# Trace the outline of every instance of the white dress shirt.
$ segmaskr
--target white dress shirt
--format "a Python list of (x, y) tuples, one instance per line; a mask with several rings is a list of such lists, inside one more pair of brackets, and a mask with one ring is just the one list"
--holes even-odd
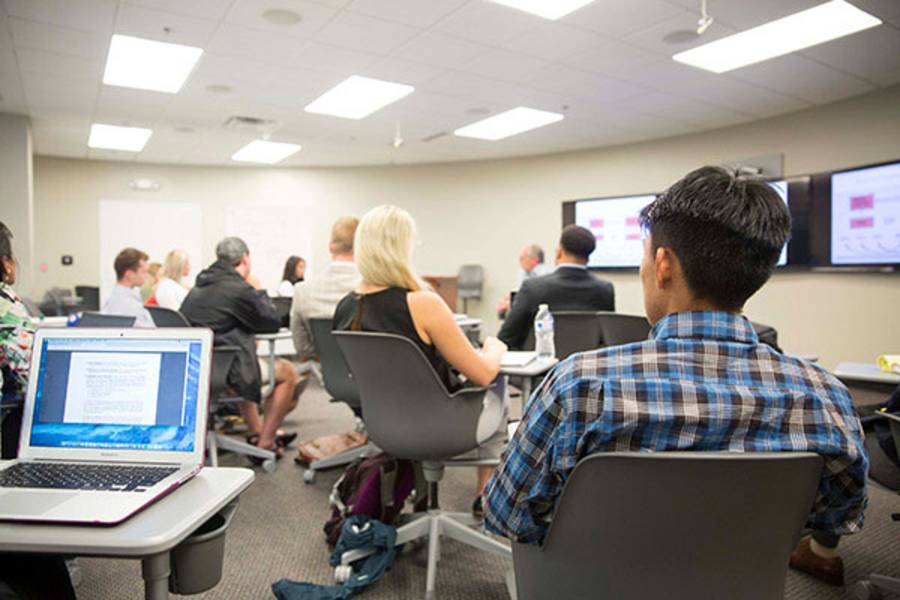
[(188, 291), (185, 287), (171, 279), (166, 277), (161, 280), (155, 293), (156, 300), (159, 306), (174, 310), (179, 310), (184, 299), (187, 295)]
[(517, 289), (521, 288), (522, 283), (526, 280), (551, 273), (553, 270), (544, 263), (539, 263), (529, 272), (522, 270), (520, 271)]
[(308, 320), (314, 318), (331, 318), (340, 300), (354, 289), (359, 283), (361, 278), (355, 263), (344, 261), (332, 261), (323, 275), (311, 277), (295, 284), (290, 320), (295, 349), (300, 356), (315, 356), (315, 348)]
[(144, 306), (141, 300), (140, 288), (129, 288), (116, 283), (109, 298), (103, 306), (101, 310), (101, 314), (132, 316), (136, 318), (134, 327), (150, 328), (154, 328), (155, 324), (149, 312)]

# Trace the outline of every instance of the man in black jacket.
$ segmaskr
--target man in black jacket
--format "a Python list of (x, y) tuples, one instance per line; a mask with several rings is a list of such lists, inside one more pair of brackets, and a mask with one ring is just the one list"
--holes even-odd
[(267, 374), (275, 380), (274, 391), (266, 403), (264, 418), (260, 418), (258, 405), (261, 400), (262, 375), (256, 351), (255, 333), (276, 333), (280, 326), (280, 317), (256, 277), (252, 275), (248, 248), (240, 238), (227, 237), (216, 246), (217, 261), (197, 276), (195, 286), (184, 300), (180, 310), (194, 326), (208, 327), (213, 330), (215, 345), (233, 345), (241, 348), (228, 376), (228, 383), (244, 400), (239, 406), (251, 434), (255, 434), (258, 447), (279, 452), (279, 441), (289, 436), (278, 438), (277, 431), (287, 413), (297, 404), (293, 394), (299, 378), (289, 362), (280, 359), (276, 361), (274, 374)]
[(587, 229), (576, 225), (570, 225), (563, 229), (556, 255), (557, 269), (552, 273), (524, 281), (516, 295), (509, 313), (497, 337), (512, 349), (521, 349), (527, 338), (540, 304), (548, 304), (551, 311), (582, 310), (614, 310), (614, 289), (611, 283), (593, 276), (587, 270), (588, 257), (594, 251), (596, 244), (593, 234)]

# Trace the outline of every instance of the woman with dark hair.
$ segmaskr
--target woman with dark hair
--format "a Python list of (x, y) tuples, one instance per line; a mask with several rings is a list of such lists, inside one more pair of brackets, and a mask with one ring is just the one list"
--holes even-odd
[(293, 297), (294, 285), (299, 282), (304, 280), (306, 261), (301, 257), (292, 254), (287, 260), (285, 264), (282, 280), (278, 288), (278, 296), (285, 297)]
[[(12, 287), (16, 280), (17, 264), (12, 251), (12, 232), (0, 221), (0, 387), (4, 399), (21, 397), (27, 386), (34, 330), (32, 323), (25, 306)], [(74, 600), (75, 596), (64, 561), (61, 557), (11, 554), (0, 558), (0, 598), (12, 597), (25, 599)], [(22, 416), (22, 405), (6, 414), (3, 420), (3, 458), (11, 458), (15, 456)]]

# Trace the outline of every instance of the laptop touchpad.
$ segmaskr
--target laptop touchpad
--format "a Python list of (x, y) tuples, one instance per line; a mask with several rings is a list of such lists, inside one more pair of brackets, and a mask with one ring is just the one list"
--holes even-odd
[(14, 493), (0, 493), (0, 505), (4, 514), (32, 515), (39, 516), (60, 505), (78, 496), (78, 493), (42, 492), (38, 491), (28, 492), (18, 490)]

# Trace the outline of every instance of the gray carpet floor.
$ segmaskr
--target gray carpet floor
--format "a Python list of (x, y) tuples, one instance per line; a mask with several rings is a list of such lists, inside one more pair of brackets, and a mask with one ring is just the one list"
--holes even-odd
[[(194, 598), (237, 600), (272, 600), (271, 583), (282, 578), (332, 584), (332, 570), (328, 565), (328, 551), (321, 529), (329, 514), (328, 494), (341, 469), (320, 473), (316, 484), (307, 485), (302, 482), (303, 469), (292, 462), (292, 453), (280, 462), (276, 473), (269, 475), (258, 469), (255, 482), (241, 497), (240, 507), (228, 531), (223, 579), (215, 589)], [(863, 579), (872, 571), (900, 577), (900, 524), (890, 521), (890, 512), (900, 512), (900, 497), (873, 484), (864, 532), (845, 539), (841, 545), (848, 583)], [(508, 599), (503, 577), (510, 565), (499, 557), (469, 549), (451, 540), (443, 542), (437, 577), (438, 596), (444, 600)], [(139, 561), (80, 558), (83, 580), (77, 590), (79, 600), (114, 600), (143, 598)], [(353, 428), (352, 413), (342, 404), (329, 403), (326, 393), (313, 382), (304, 393), (296, 410), (289, 416), (284, 428), (298, 431), (303, 440)], [(425, 551), (420, 547), (400, 556), (386, 577), (359, 596), (373, 600), (422, 599), (425, 585)], [(475, 475), (471, 468), (449, 469), (442, 484), (441, 505), (450, 510), (467, 510), (474, 495)], [(843, 589), (828, 586), (799, 573), (788, 572), (785, 598), (791, 600), (836, 600), (850, 597)], [(245, 458), (223, 455), (221, 466), (248, 466)]]

